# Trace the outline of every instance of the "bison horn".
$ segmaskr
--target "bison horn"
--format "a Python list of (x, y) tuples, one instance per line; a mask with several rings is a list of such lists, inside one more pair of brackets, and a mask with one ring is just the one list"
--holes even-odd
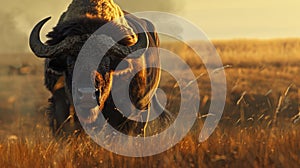
[[(138, 33), (138, 40), (134, 45), (130, 46), (125, 46), (117, 43), (109, 50), (113, 53), (122, 58), (125, 58), (127, 55), (128, 57), (126, 58), (137, 58), (143, 55), (146, 50), (148, 49), (149, 45), (148, 35), (147, 34), (144, 29), (135, 19), (130, 17), (126, 17), (126, 19), (132, 23), (137, 29)], [(128, 55), (134, 52), (138, 52), (132, 55)], [(141, 51), (138, 51), (136, 50), (140, 50)]]
[(39, 22), (33, 29), (30, 35), (29, 44), (31, 49), (35, 55), (41, 58), (48, 58), (57, 56), (58, 54), (68, 50), (71, 49), (74, 44), (78, 42), (86, 40), (89, 37), (87, 36), (79, 36), (67, 37), (62, 41), (58, 44), (49, 46), (41, 42), (40, 37), (40, 31), (43, 26), (51, 17), (47, 17)]

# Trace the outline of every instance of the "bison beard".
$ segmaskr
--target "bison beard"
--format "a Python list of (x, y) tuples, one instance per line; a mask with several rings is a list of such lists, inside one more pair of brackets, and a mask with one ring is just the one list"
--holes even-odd
[[(125, 59), (130, 67), (128, 71), (132, 70), (136, 66), (147, 67), (155, 67), (159, 66), (159, 55), (158, 51), (159, 41), (157, 33), (155, 33), (153, 24), (146, 20), (137, 18), (132, 15), (126, 15), (126, 19), (128, 24), (133, 31), (146, 32), (135, 35), (128, 34), (128, 31), (118, 24), (114, 24), (112, 28), (114, 33), (113, 35), (109, 34), (114, 40), (125, 35), (125, 38), (114, 45), (105, 55), (98, 68), (94, 73), (95, 87), (97, 98), (98, 107), (93, 109), (84, 116), (77, 116), (84, 122), (88, 124), (93, 124), (97, 119), (100, 111), (109, 124), (119, 131), (128, 134), (137, 135), (145, 133), (144, 126), (148, 125), (150, 131), (148, 135), (152, 135), (164, 130), (172, 120), (172, 118), (168, 111), (163, 109), (158, 102), (154, 92), (158, 86), (161, 72), (159, 68), (145, 68), (134, 76), (131, 82), (129, 91), (131, 100), (136, 108), (144, 110), (150, 107), (150, 103), (152, 99), (154, 110), (163, 111), (158, 119), (148, 122), (138, 122), (131, 120), (124, 116), (116, 107), (112, 98), (111, 89), (118, 89), (116, 84), (113, 86), (113, 78), (117, 76), (122, 78), (122, 73), (126, 73), (126, 71), (119, 73), (115, 71), (116, 66)], [(50, 113), (53, 119), (51, 123), (54, 133), (63, 132), (68, 132), (80, 129), (80, 125), (77, 117), (74, 113), (71, 90), (74, 65), (79, 52), (85, 41), (100, 27), (109, 21), (96, 17), (81, 17), (79, 18), (71, 19), (58, 24), (51, 32), (47, 34), (48, 39), (47, 45), (40, 43), (39, 32), (41, 28), (49, 18), (42, 20), (33, 30), (30, 37), (30, 47), (37, 56), (46, 58), (45, 65), (45, 85), (51, 91), (53, 95), (51, 99), (52, 104)], [(125, 58), (127, 55), (141, 48), (146, 48), (145, 52), (134, 58)], [(72, 126), (67, 126), (68, 121)], [(135, 40), (136, 36), (139, 39)]]

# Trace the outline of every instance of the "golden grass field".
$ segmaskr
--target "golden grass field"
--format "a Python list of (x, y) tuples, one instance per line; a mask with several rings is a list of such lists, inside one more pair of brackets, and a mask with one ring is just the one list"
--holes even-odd
[[(223, 61), (227, 80), (227, 97), (224, 112), (221, 120), (215, 131), (205, 142), (199, 143), (198, 136), (205, 118), (210, 102), (210, 82), (203, 64), (188, 47), (182, 44), (162, 44), (163, 48), (168, 49), (181, 56), (192, 68), (195, 75), (199, 76), (198, 83), (201, 95), (200, 110), (197, 120), (189, 134), (179, 143), (172, 148), (165, 152), (154, 156), (139, 158), (124, 157), (110, 152), (100, 147), (84, 135), (59, 140), (53, 137), (47, 125), (47, 120), (45, 116), (49, 94), (43, 85), (43, 61), (35, 58), (32, 54), (1, 54), (0, 73), (0, 167), (133, 167), (300, 167), (300, 110), (299, 106), (300, 100), (300, 39), (247, 40), (239, 40), (217, 41), (213, 42)], [(161, 86), (167, 93), (171, 93), (175, 83), (171, 78), (163, 74)], [(170, 99), (166, 107), (171, 109), (179, 103), (176, 95), (167, 95)], [(195, 47), (199, 44), (195, 42)]]

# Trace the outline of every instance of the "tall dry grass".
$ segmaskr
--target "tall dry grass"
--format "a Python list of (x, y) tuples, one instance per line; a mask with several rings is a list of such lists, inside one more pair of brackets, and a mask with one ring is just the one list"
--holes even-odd
[(240, 167), (296, 167), (300, 165), (299, 157), (300, 153), (299, 128), (284, 129), (278, 128), (273, 129), (259, 128), (244, 128), (237, 127), (233, 128), (218, 128), (212, 136), (206, 141), (202, 143), (198, 143), (195, 133), (191, 133), (178, 144), (174, 147), (164, 153), (148, 157), (136, 158), (124, 157), (110, 152), (100, 147), (88, 138), (83, 136), (66, 140), (55, 140), (50, 135), (41, 133), (33, 137), (16, 139), (2, 140), (0, 147), (0, 152), (2, 155), (0, 162), (1, 167), (160, 167)]
[[(299, 167), (300, 163), (300, 114), (299, 101), (300, 93), (299, 89), (300, 83), (300, 39), (279, 39), (277, 40), (247, 40), (213, 41), (225, 65), (230, 65), (230, 68), (225, 69), (227, 81), (227, 98), (223, 116), (216, 130), (205, 142), (199, 143), (198, 136), (210, 104), (210, 81), (208, 77), (202, 60), (187, 46), (181, 43), (173, 44), (163, 44), (163, 47), (168, 49), (179, 55), (191, 66), (195, 76), (199, 77), (197, 81), (199, 86), (201, 99), (198, 118), (191, 131), (182, 141), (172, 148), (160, 154), (148, 157), (136, 158), (124, 157), (110, 152), (97, 145), (89, 138), (84, 135), (67, 139), (55, 139), (49, 131), (43, 112), (49, 95), (43, 87), (42, 74), (42, 65), (38, 67), (41, 71), (35, 75), (18, 76), (18, 75), (7, 76), (6, 67), (15, 61), (8, 61), (0, 67), (0, 100), (7, 103), (0, 103), (0, 167), (169, 167)], [(168, 93), (172, 93), (175, 83), (174, 79), (163, 73), (161, 87)], [(179, 100), (178, 95), (171, 96), (166, 108), (173, 109)], [(195, 47), (203, 48), (206, 46), (199, 43), (194, 43)]]
[[(217, 52), (220, 56), (222, 60), (224, 65), (228, 64), (237, 66), (241, 67), (245, 66), (250, 67), (248, 66), (254, 67), (263, 66), (264, 64), (278, 66), (282, 65), (286, 66), (291, 65), (299, 66), (300, 52), (300, 39), (273, 39), (267, 40), (245, 39), (237, 39), (233, 40), (217, 40), (211, 41)], [(183, 43), (179, 42), (175, 42), (173, 43), (166, 43), (162, 44), (162, 47), (170, 50), (176, 54), (180, 55), (182, 58), (193, 65), (197, 66), (206, 60), (199, 60), (197, 55), (195, 53), (190, 47)], [(203, 53), (212, 51), (210, 43), (206, 42), (191, 42), (192, 46), (197, 49)], [(210, 52), (206, 54), (209, 56)]]

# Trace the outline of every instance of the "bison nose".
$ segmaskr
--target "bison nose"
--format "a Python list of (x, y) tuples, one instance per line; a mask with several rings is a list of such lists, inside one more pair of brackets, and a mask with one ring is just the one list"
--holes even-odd
[(90, 99), (94, 99), (96, 98), (94, 93), (95, 89), (93, 88), (78, 88), (78, 95), (80, 100)]
[(88, 107), (92, 108), (94, 105), (94, 103), (96, 99), (95, 90), (94, 88), (84, 87), (82, 88), (78, 88), (77, 91), (78, 94), (77, 99), (79, 104), (80, 102), (80, 105), (85, 107), (88, 108)]

